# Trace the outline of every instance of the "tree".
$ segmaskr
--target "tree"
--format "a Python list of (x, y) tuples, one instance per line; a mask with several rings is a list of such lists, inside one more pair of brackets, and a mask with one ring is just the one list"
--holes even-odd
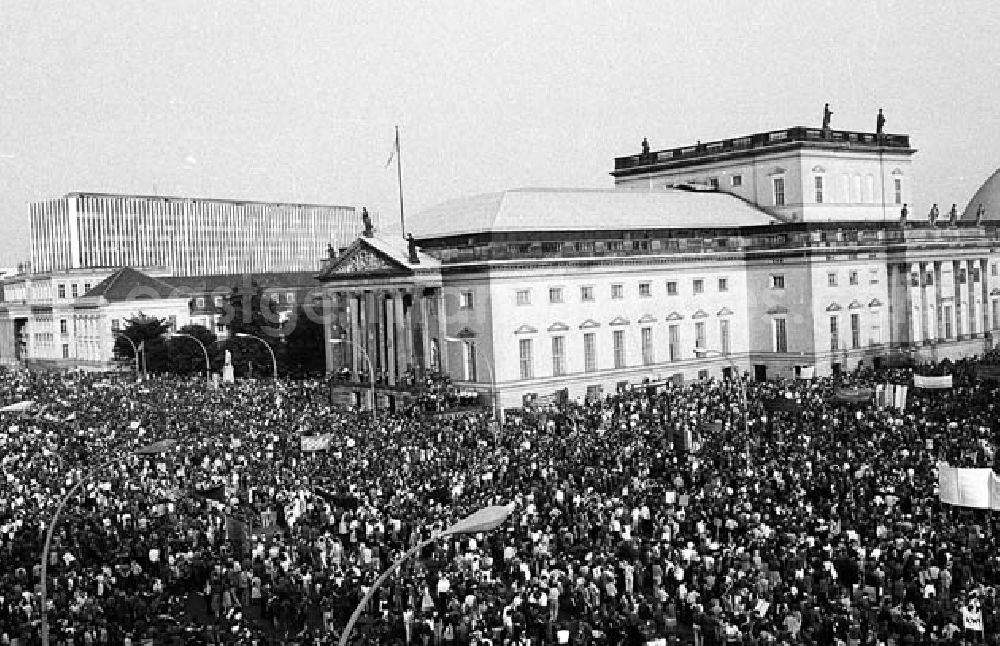
[[(201, 348), (193, 341), (184, 337), (172, 339), (169, 345), (169, 369), (172, 373), (187, 375), (200, 375), (205, 373), (205, 356)], [(203, 344), (208, 353), (211, 367), (213, 371), (220, 370), (224, 360), (223, 356), (224, 350), (218, 346), (216, 334), (202, 325), (192, 324), (181, 327), (177, 332), (193, 337)]]
[(267, 376), (271, 374), (272, 366), (271, 353), (258, 340), (250, 338), (239, 338), (239, 334), (253, 335), (263, 340), (277, 356), (282, 355), (281, 333), (283, 332), (277, 306), (273, 299), (264, 294), (262, 287), (254, 280), (249, 291), (243, 292), (234, 286), (227, 300), (227, 312), (222, 321), (227, 328), (231, 338), (229, 346), (233, 356), (234, 375), (239, 376)]
[(299, 304), (293, 311), (285, 326), (288, 331), (285, 337), (283, 359), (279, 364), (279, 370), (294, 376), (305, 376), (325, 371), (326, 344), (325, 331), (322, 323), (307, 315), (305, 307)]
[[(164, 337), (169, 330), (169, 326), (165, 319), (145, 315), (140, 311), (137, 315), (127, 320), (121, 334), (128, 337), (140, 351), (140, 363), (147, 371), (155, 373), (167, 371), (168, 355)], [(134, 358), (132, 347), (123, 339), (118, 338), (114, 347), (114, 354), (119, 357)]]

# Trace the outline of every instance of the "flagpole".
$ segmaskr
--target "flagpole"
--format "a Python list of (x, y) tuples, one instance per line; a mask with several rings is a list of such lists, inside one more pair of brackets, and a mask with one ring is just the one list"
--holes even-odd
[(401, 234), (405, 239), (406, 233), (405, 227), (404, 208), (401, 173), (401, 154), (399, 132), (399, 128), (397, 124), (395, 127), (395, 149), (397, 165), (397, 176), (399, 196), (400, 221), (401, 225)]

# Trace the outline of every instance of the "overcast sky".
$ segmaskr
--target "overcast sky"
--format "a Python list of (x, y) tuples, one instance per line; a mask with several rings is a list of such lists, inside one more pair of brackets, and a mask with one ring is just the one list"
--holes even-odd
[(834, 128), (873, 130), (876, 110), (884, 107), (888, 132), (910, 134), (915, 147), (916, 203), (910, 212), (921, 214), (934, 202), (962, 207), (999, 164), (1000, 3), (990, 0), (955, 3), (905, 1), (563, 2), (444, 3), (385, 1), (250, 2), (172, 1), (156, 2), (0, 0), (0, 265), (28, 259), (28, 202), (83, 191), (368, 205), (388, 223), (398, 221), (395, 172), (383, 168), (392, 147), (394, 124), (401, 127), (405, 207), (412, 212), (454, 197), (523, 186), (610, 187), (613, 157), (638, 152), (643, 136), (657, 149), (795, 125), (820, 125), (823, 102), (831, 102)]

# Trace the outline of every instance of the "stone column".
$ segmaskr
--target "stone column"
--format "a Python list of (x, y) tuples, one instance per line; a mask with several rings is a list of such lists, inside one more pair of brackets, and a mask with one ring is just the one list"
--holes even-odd
[[(962, 338), (968, 333), (969, 327), (968, 287), (969, 275), (967, 262), (963, 260), (954, 261), (955, 295), (955, 316), (956, 320), (955, 329), (956, 338)], [(965, 282), (961, 281), (963, 272), (965, 275)]]
[(394, 349), (397, 361), (397, 377), (404, 375), (412, 363), (410, 333), (408, 318), (404, 309), (405, 305), (404, 290), (398, 289), (392, 292), (392, 308), (394, 319), (394, 328), (396, 333)]
[(935, 288), (934, 296), (933, 331), (934, 329), (933, 338), (936, 340), (943, 339), (946, 327), (944, 317), (943, 300), (946, 296), (946, 291), (942, 282), (942, 270), (941, 261), (933, 261)]
[(330, 374), (337, 370), (342, 362), (336, 359), (337, 356), (343, 357), (343, 348), (338, 344), (331, 343), (330, 340), (341, 337), (341, 331), (338, 324), (338, 308), (342, 301), (340, 292), (328, 292), (323, 294), (323, 330), (326, 373)]
[(397, 382), (398, 372), (398, 364), (396, 346), (396, 335), (397, 331), (395, 311), (395, 292), (389, 292), (389, 299), (383, 296), (382, 300), (385, 310), (385, 327), (386, 331), (385, 340), (387, 363), (387, 368), (389, 384), (394, 386)]
[(420, 297), (421, 334), (423, 353), (423, 365), (425, 369), (429, 370), (433, 368), (432, 362), (433, 358), (433, 354), (431, 345), (430, 332), (429, 299), (432, 298), (426, 292), (426, 290), (420, 290)]
[[(921, 306), (923, 289), (921, 286), (923, 278), (920, 274), (920, 267), (919, 263), (909, 263), (905, 265), (907, 274), (907, 305), (909, 317), (909, 343), (912, 345), (918, 344), (922, 336), (921, 322), (922, 318)], [(913, 278), (915, 273), (917, 277), (915, 286)]]
[(349, 306), (349, 334), (348, 339), (350, 342), (348, 349), (350, 356), (349, 366), (352, 372), (352, 379), (357, 381), (360, 373), (359, 367), (360, 357), (359, 346), (363, 346), (363, 340), (361, 337), (361, 319), (363, 312), (361, 305), (362, 301), (358, 293), (350, 291), (348, 300)]
[(367, 289), (364, 293), (364, 306), (363, 310), (365, 318), (363, 332), (365, 340), (365, 348), (367, 355), (368, 361), (366, 362), (362, 359), (365, 369), (370, 368), (370, 372), (369, 379), (374, 379), (378, 373), (379, 369), (377, 347), (377, 327), (376, 302), (375, 293)]
[(448, 345), (445, 340), (446, 334), (446, 307), (444, 295), (442, 288), (438, 288), (435, 293), (437, 322), (438, 343), (440, 362), (440, 369), (443, 374), (449, 374), (448, 363)]

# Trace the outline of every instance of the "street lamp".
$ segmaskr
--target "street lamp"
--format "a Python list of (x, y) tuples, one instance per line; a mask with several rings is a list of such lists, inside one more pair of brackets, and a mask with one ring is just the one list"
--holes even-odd
[(41, 611), (41, 637), (43, 646), (49, 646), (49, 633), (47, 617), (47, 568), (52, 536), (61, 514), (66, 504), (88, 480), (90, 476), (108, 467), (122, 462), (135, 455), (156, 455), (166, 452), (178, 442), (174, 439), (165, 439), (144, 446), (130, 453), (125, 454), (106, 461), (82, 475), (78, 482), (66, 493), (60, 501), (46, 529), (46, 535), (41, 560), (41, 587), (40, 591)]
[(376, 579), (354, 610), (346, 626), (339, 642), (339, 646), (347, 646), (352, 630), (360, 615), (374, 594), (391, 574), (395, 572), (401, 565), (428, 545), (444, 538), (456, 535), (476, 534), (491, 531), (503, 524), (513, 511), (514, 503), (503, 506), (491, 506), (479, 510), (452, 525), (436, 536), (424, 540), (409, 549)]
[[(499, 420), (496, 385), (495, 373), (488, 359), (479, 352), (477, 346), (476, 351), (476, 356), (482, 358), (489, 374), (490, 382), (490, 396), (492, 412), (495, 419)], [(451, 343), (456, 343), (464, 345), (469, 341), (461, 338), (445, 336), (444, 341)]]
[(134, 352), (134, 357), (136, 369), (136, 376), (138, 380), (140, 377), (140, 369), (138, 349), (136, 345), (133, 340), (122, 332), (118, 332), (112, 331), (113, 335), (119, 338), (123, 338), (129, 343), (132, 348)]
[(205, 345), (197, 338), (189, 334), (183, 333), (176, 332), (165, 335), (169, 337), (185, 337), (194, 340), (202, 350), (204, 355), (206, 368), (206, 379), (210, 379), (210, 372), (211, 372), (209, 356)]
[(739, 376), (739, 370), (729, 354), (718, 350), (699, 347), (694, 347), (694, 354), (699, 357), (711, 356), (724, 358), (734, 370), (734, 376), (740, 380), (743, 409), (744, 432), (746, 436), (747, 461), (749, 467), (751, 461), (750, 444), (749, 415), (749, 407), (746, 380)]
[(358, 349), (367, 364), (369, 375), (371, 394), (371, 403), (373, 416), (373, 420), (377, 421), (377, 410), (375, 384), (375, 377), (373, 367), (369, 355), (362, 345), (341, 337), (329, 338), (329, 342), (333, 344), (348, 344)]
[(267, 349), (271, 356), (273, 368), (273, 377), (276, 381), (278, 378), (278, 371), (276, 359), (274, 352), (270, 345), (262, 338), (258, 336), (250, 334), (237, 332), (233, 335), (237, 337), (256, 339), (261, 342)]

